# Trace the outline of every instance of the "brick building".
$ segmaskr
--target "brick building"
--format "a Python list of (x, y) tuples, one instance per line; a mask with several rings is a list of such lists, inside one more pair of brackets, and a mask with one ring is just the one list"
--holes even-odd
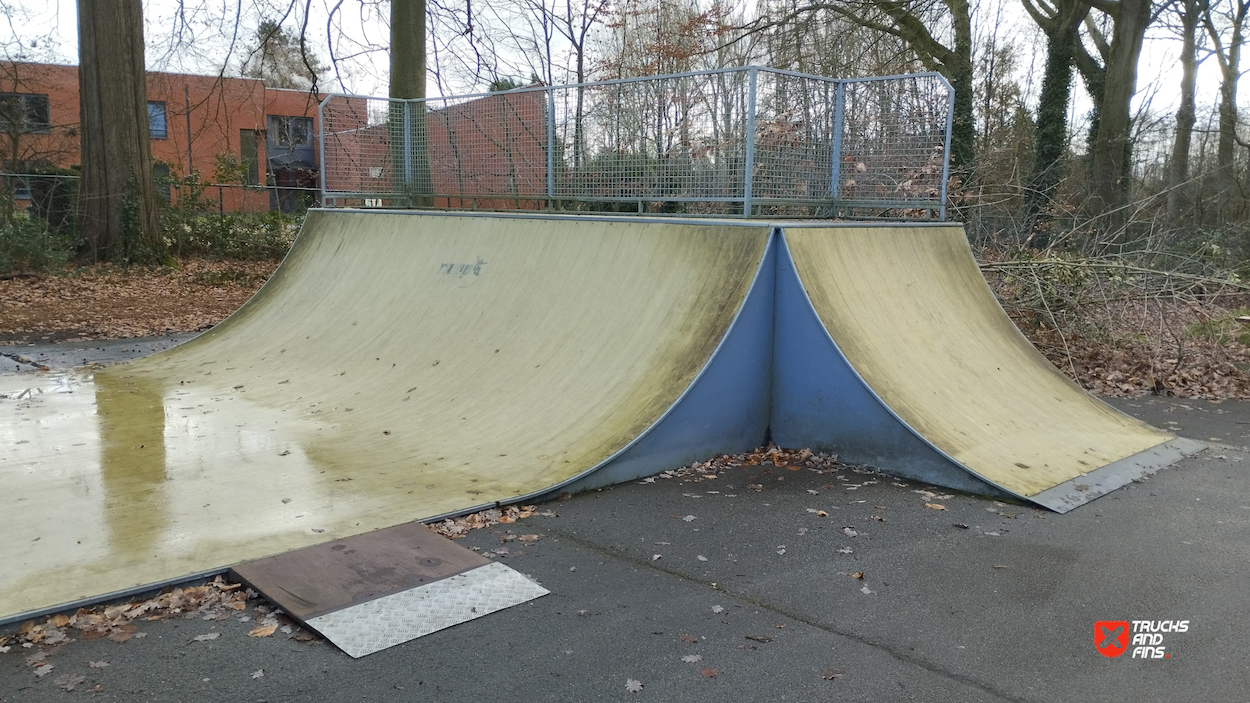
[[(212, 182), (218, 156), (233, 156), (246, 165), (245, 184), (272, 188), (224, 188), (207, 193), (227, 211), (257, 211), (295, 208), (307, 192), (298, 189), (316, 187), (320, 165), (316, 135), (317, 97), (304, 91), (268, 88), (261, 80), (149, 72), (147, 76), (149, 125), (155, 173), (185, 176), (193, 170), (201, 172), (203, 181)], [(14, 175), (39, 164), (68, 169), (80, 163), (78, 66), (0, 62), (0, 170)]]

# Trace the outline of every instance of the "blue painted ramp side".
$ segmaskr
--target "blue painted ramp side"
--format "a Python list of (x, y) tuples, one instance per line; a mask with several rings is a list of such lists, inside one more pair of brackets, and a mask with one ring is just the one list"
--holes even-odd
[(707, 459), (717, 455), (743, 452), (763, 445), (768, 431), (772, 393), (772, 376), (774, 297), (779, 233), (773, 233), (751, 287), (734, 321), (710, 360), (692, 384), (664, 416), (629, 446), (603, 464), (568, 482), (543, 493), (590, 490), (632, 480)]
[(799, 279), (782, 233), (775, 241), (777, 267), (776, 278), (771, 425), (772, 440), (780, 447), (805, 447), (837, 454), (843, 462), (873, 466), (894, 475), (969, 492), (995, 496), (1011, 495), (969, 473), (928, 443), (896, 416), (852, 368), (819, 319)]

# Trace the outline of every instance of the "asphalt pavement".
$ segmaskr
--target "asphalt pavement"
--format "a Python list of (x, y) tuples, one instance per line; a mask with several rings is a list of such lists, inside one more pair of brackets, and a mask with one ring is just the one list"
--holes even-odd
[[(99, 639), (0, 652), (0, 701), (60, 701), (82, 696), (101, 701), (613, 701), (1147, 701), (1246, 700), (1250, 690), (1250, 403), (1146, 397), (1108, 401), (1125, 412), (1210, 445), (1206, 451), (1064, 515), (940, 489), (856, 468), (824, 473), (765, 465), (730, 469), (713, 478), (660, 478), (582, 494), (545, 506), (556, 514), (474, 531), (457, 543), (487, 552), (507, 549), (498, 559), (542, 583), (552, 594), (354, 661), (326, 641), (300, 642), (281, 635), (249, 638), (250, 622), (185, 619), (138, 623), (142, 636), (120, 643)], [(146, 354), (176, 340), (134, 340), (86, 345), (0, 348), (6, 375)], [(1097, 621), (1125, 621), (1159, 641), (1161, 658), (1134, 658), (1134, 647), (1114, 659), (1099, 654)], [(56, 668), (40, 678), (26, 661), (41, 652)], [(1187, 621), (1186, 632), (1160, 632), (1159, 621)], [(539, 535), (533, 544), (507, 540), (509, 533)]]

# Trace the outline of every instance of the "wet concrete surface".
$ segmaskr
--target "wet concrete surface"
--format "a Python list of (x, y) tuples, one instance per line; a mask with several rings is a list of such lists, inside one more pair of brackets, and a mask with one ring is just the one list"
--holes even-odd
[[(100, 685), (92, 700), (178, 701), (613, 700), (700, 701), (904, 701), (1243, 700), (1250, 689), (1250, 545), (1250, 404), (1146, 397), (1108, 401), (1128, 413), (1212, 445), (1195, 456), (1064, 515), (952, 492), (851, 469), (829, 473), (765, 466), (730, 469), (714, 479), (672, 478), (627, 484), (547, 504), (558, 514), (472, 532), (457, 543), (485, 551), (508, 549), (501, 561), (543, 583), (553, 594), (355, 661), (327, 643), (247, 637), (252, 624), (191, 619), (137, 624), (146, 637), (119, 644), (106, 639), (67, 642), (46, 652), (56, 669), (40, 679), (26, 661), (39, 647), (0, 653), (0, 701), (58, 701)], [(1164, 659), (1105, 658), (1094, 647), (1097, 620), (1189, 620), (1188, 632), (1164, 635)], [(70, 694), (56, 684), (65, 673), (85, 677)], [(535, 544), (504, 542), (509, 533), (540, 535)], [(629, 678), (644, 684), (639, 694), (625, 690)], [(200, 643), (193, 636), (212, 632), (221, 637)]]
[(181, 334), (157, 337), (116, 340), (103, 340), (57, 344), (28, 344), (0, 346), (0, 374), (38, 373), (42, 371), (61, 371), (91, 364), (111, 364), (145, 356), (173, 347), (197, 336), (197, 334)]

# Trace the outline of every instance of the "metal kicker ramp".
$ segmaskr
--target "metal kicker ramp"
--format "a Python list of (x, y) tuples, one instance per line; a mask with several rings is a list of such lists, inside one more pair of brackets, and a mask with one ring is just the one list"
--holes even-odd
[(0, 543), (0, 622), (219, 571), (234, 564), (416, 520), (428, 520), (561, 491), (603, 486), (761, 444), (770, 430), (778, 444), (826, 449), (901, 475), (968, 491), (1013, 495), (1063, 512), (1201, 448), (1119, 414), (1063, 378), (1016, 330), (981, 279), (959, 226), (780, 225), (753, 221), (312, 211), (287, 259), (257, 295), (227, 320), (183, 346), (129, 364), (41, 379), (42, 388), (26, 388), (24, 377), (0, 378), (0, 475), (6, 532)]

